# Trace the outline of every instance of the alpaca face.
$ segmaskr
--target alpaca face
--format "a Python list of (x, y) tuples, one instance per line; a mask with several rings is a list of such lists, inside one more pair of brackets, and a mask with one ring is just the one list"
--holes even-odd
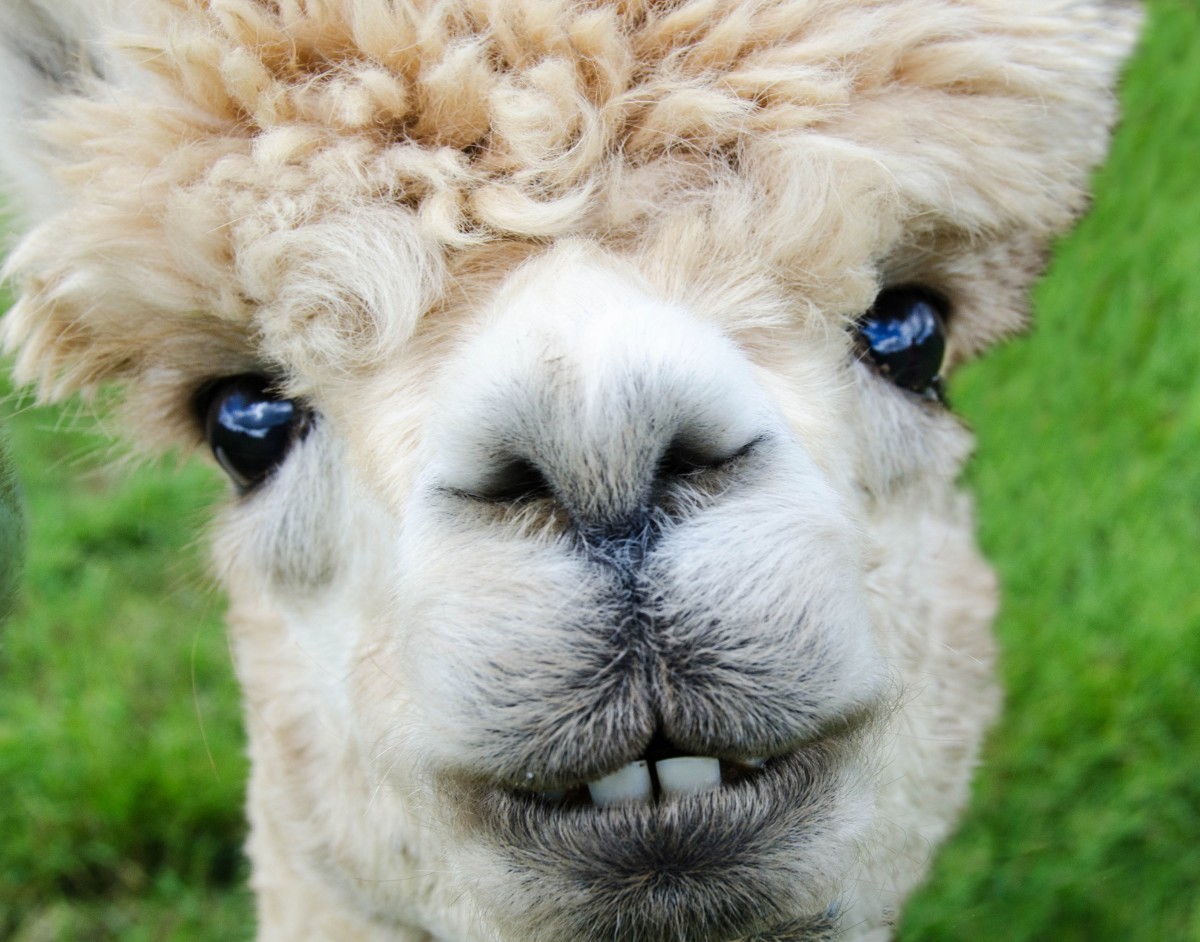
[[(686, 305), (671, 302), (633, 262), (574, 242), (534, 254), (505, 279), (481, 309), (443, 314), (461, 328), (409, 360), (402, 356), (341, 407), (310, 398), (277, 467), (230, 510), (217, 549), (239, 599), (282, 616), (277, 632), (251, 623), (239, 639), (262, 674), (246, 681), (253, 692), (305, 674), (338, 704), (321, 706), (358, 776), (329, 783), (339, 808), (368, 808), (373, 833), (343, 846), (342, 872), (377, 874), (352, 885), (353, 909), (394, 911), (397, 874), (433, 865), (417, 850), (410, 865), (394, 849), (411, 839), (413, 808), (480, 918), (520, 938), (736, 938), (785, 923), (795, 938), (819, 938), (850, 913), (881, 917), (881, 893), (861, 894), (866, 879), (911, 879), (889, 868), (915, 837), (889, 834), (891, 821), (920, 813), (925, 840), (950, 824), (944, 789), (961, 792), (981, 726), (994, 710), (988, 634), (994, 584), (972, 547), (968, 518), (950, 483), (967, 444), (956, 419), (938, 402), (901, 388), (865, 361), (853, 328), (819, 319), (769, 329), (770, 344), (740, 343)], [(939, 479), (908, 487), (894, 477), (933, 450)], [(393, 414), (394, 386), (423, 388), (420, 417)], [(871, 417), (894, 428), (887, 450), (855, 433)], [(934, 696), (921, 691), (918, 673), (932, 667), (946, 678)], [(902, 738), (949, 742), (908, 760)], [(775, 299), (742, 300), (742, 317), (765, 317)], [(273, 662), (285, 644), (309, 662), (282, 670)], [(868, 496), (886, 489), (897, 499), (886, 513)], [(914, 777), (941, 783), (927, 794), (910, 789)], [(949, 689), (957, 715), (938, 716)], [(324, 845), (310, 864), (329, 865)]]
[[(941, 399), (941, 376), (1015, 325), (1049, 240), (1077, 215), (1111, 115), (1108, 87), (1137, 17), (1114, 5), (905, 2), (867, 10), (857, 3), (511, 4), (148, 2), (67, 10), (31, 5), (3, 14), (13, 69), (60, 102), (37, 133), (61, 182), (33, 192), (30, 231), (9, 264), (23, 294), (4, 326), (21, 374), (55, 393), (121, 379), (142, 440), (207, 443), (233, 483), (213, 539), (246, 699), (253, 761), (250, 845), (263, 939), (766, 940), (880, 939), (962, 805), (979, 741), (996, 708), (990, 633), (996, 587), (972, 540), (969, 504), (954, 486), (971, 440)], [(125, 28), (124, 39), (74, 35), (93, 21)]]

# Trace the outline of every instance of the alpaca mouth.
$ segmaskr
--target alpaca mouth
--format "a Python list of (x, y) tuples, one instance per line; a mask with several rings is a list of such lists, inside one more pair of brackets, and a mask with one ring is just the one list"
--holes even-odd
[[(844, 890), (841, 878), (853, 857), (863, 807), (869, 804), (857, 736), (824, 739), (769, 758), (723, 759), (665, 752), (660, 744), (605, 776), (561, 790), (544, 791), (478, 783), (457, 794), (469, 826), (468, 843), (503, 862), (503, 872), (539, 889), (541, 899), (558, 902), (519, 918), (570, 925), (558, 937), (590, 942), (619, 938), (648, 942), (701, 939), (817, 941), (837, 938), (835, 901)], [(774, 932), (781, 925), (795, 925), (794, 931)]]
[(740, 818), (755, 819), (781, 805), (813, 805), (824, 794), (839, 791), (845, 769), (853, 766), (859, 734), (848, 730), (844, 735), (819, 739), (784, 753), (768, 757), (723, 758), (687, 753), (657, 735), (638, 757), (597, 778), (548, 789), (458, 779), (448, 793), (474, 807), (477, 821), (496, 827), (515, 818), (531, 821), (586, 824), (587, 830), (618, 830), (637, 820), (652, 828), (659, 822), (693, 819), (697, 825), (706, 820), (730, 823)]

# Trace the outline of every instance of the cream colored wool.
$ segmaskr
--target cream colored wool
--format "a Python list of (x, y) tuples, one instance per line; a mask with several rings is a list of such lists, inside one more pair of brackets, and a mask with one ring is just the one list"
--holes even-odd
[[(1052, 239), (1079, 215), (1115, 115), (1111, 87), (1138, 25), (1135, 6), (1116, 0), (627, 0), (6, 0), (0, 7), (5, 162), (25, 223), (6, 270), (19, 295), (2, 328), (20, 377), (52, 399), (118, 382), (130, 407), (130, 437), (152, 447), (203, 440), (193, 409), (197, 391), (222, 376), (263, 372), (314, 412), (313, 428), (264, 485), (223, 510), (214, 539), (247, 706), (253, 768), (248, 809), (261, 941), (882, 940), (962, 806), (979, 741), (997, 709), (991, 633), (995, 582), (973, 545), (969, 504), (954, 488), (971, 439), (948, 410), (890, 385), (855, 354), (850, 327), (884, 287), (921, 283), (950, 300), (947, 370), (1022, 324), (1026, 294)], [(634, 758), (656, 730), (700, 755), (782, 757), (772, 783), (638, 808), (549, 810), (518, 796), (588, 782)], [(604, 557), (589, 528), (645, 504), (660, 459), (676, 435), (700, 435), (714, 456), (755, 444), (737, 464), (671, 481), (636, 567)], [(506, 504), (472, 499), (506, 455), (531, 460), (551, 483), (554, 497)]]

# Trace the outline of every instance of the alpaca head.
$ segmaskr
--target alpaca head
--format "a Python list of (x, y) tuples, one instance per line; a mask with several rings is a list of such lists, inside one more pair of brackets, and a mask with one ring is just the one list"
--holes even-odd
[(971, 440), (941, 396), (946, 373), (1022, 323), (1024, 298), (1051, 242), (1080, 213), (1113, 116), (1110, 84), (1136, 29), (1136, 11), (1121, 2), (832, 2), (701, 0), (673, 3), (152, 0), (78, 5), (37, 0), (4, 9), (8, 165), (26, 225), (8, 266), (20, 295), (3, 328), (20, 376), (53, 397), (119, 383), (134, 440), (207, 446), (232, 481), (214, 533), (252, 737), (251, 846), (262, 939), (694, 940), (880, 938), (961, 807), (980, 738), (996, 707), (990, 634), (995, 581), (974, 547), (968, 502), (954, 487)]

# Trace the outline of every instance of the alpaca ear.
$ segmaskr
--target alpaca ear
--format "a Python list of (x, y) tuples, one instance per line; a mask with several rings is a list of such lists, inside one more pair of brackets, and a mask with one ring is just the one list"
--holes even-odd
[(48, 115), (53, 99), (101, 78), (106, 70), (98, 40), (106, 25), (106, 2), (91, 0), (9, 0), (0, 7), (0, 163), (7, 207), (35, 222), (62, 205), (63, 198), (48, 169), (47, 145), (36, 133), (36, 123)]

